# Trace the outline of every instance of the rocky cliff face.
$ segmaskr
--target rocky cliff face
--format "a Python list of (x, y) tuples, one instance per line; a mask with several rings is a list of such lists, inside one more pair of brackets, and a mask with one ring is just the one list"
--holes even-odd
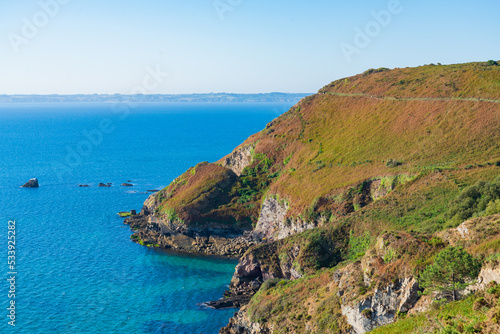
[(500, 261), (492, 261), (485, 264), (482, 269), (480, 273), (476, 285), (472, 286), (472, 290), (483, 290), (487, 287), (489, 283), (493, 282), (500, 283)]
[(258, 222), (255, 229), (255, 235), (258, 240), (265, 242), (271, 242), (277, 240), (279, 240), (315, 227), (318, 225), (314, 222), (308, 223), (298, 219), (285, 218), (288, 209), (288, 205), (285, 201), (281, 201), (274, 197), (267, 197), (262, 204)]
[(250, 319), (247, 312), (246, 306), (244, 306), (231, 318), (228, 325), (220, 330), (219, 334), (270, 334), (274, 332), (272, 326), (271, 328), (265, 324), (261, 324), (253, 322)]
[(346, 317), (347, 321), (353, 328), (355, 333), (362, 334), (378, 327), (389, 324), (395, 321), (398, 312), (407, 312), (415, 305), (419, 298), (418, 293), (419, 289), (417, 281), (411, 276), (406, 278), (397, 280), (393, 283), (384, 287), (375, 289), (372, 296), (367, 297), (353, 303), (348, 302), (342, 305), (342, 314)]
[(231, 169), (236, 175), (240, 176), (245, 168), (252, 162), (252, 152), (254, 148), (252, 145), (245, 145), (247, 146), (242, 146), (234, 150), (229, 156), (225, 157), (222, 161), (222, 165), (227, 168)]
[(124, 222), (137, 232), (131, 236), (133, 240), (145, 245), (152, 246), (190, 253), (225, 256), (236, 258), (244, 254), (247, 249), (255, 243), (250, 232), (244, 232), (228, 229), (223, 226), (213, 226), (204, 229), (190, 228), (163, 220), (152, 215), (144, 215), (140, 214), (126, 219)]

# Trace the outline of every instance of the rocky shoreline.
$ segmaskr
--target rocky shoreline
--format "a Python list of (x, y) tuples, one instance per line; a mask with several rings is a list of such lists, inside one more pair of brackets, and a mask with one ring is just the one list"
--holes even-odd
[(137, 231), (130, 237), (135, 241), (145, 245), (151, 245), (162, 248), (174, 250), (187, 253), (213, 255), (227, 257), (236, 259), (243, 255), (249, 247), (255, 243), (253, 239), (251, 230), (242, 232), (235, 230), (227, 230), (220, 228), (190, 229), (175, 226), (164, 222), (159, 218), (141, 213), (124, 219), (125, 224), (129, 225), (132, 230)]

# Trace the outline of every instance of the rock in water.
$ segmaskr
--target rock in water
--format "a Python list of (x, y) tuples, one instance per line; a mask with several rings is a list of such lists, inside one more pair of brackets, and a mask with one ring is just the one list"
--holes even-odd
[(21, 187), (25, 188), (38, 188), (39, 186), (38, 180), (35, 178), (33, 178), (31, 179)]
[(132, 184), (128, 183), (124, 183), (120, 186), (128, 187), (132, 187), (134, 185)]
[(110, 183), (106, 184), (102, 183), (100, 183), (99, 182), (98, 187), (111, 187), (111, 184)]

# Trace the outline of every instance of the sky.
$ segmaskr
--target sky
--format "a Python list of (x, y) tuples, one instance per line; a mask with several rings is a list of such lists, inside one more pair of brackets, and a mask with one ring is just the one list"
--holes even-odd
[(313, 93), (332, 81), (360, 73), (370, 68), (417, 66), (432, 63), (452, 64), (475, 61), (500, 60), (500, 1), (428, 0), (295, 0), (44, 0), (0, 0), (0, 94), (165, 94), (221, 92), (236, 93), (261, 93), (272, 92)]

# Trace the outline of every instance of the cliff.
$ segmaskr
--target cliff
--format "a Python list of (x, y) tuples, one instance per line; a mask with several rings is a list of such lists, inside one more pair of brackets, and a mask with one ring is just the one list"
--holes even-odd
[[(395, 322), (404, 314), (428, 310), (432, 300), (420, 297), (419, 275), (436, 253), (448, 245), (463, 244), (469, 251), (487, 260), (499, 253), (496, 215), (500, 210), (500, 67), (483, 63), (427, 67), (371, 70), (356, 76), (335, 81), (300, 102), (243, 143), (227, 156), (214, 163), (203, 162), (191, 168), (158, 193), (148, 197), (140, 214), (125, 220), (136, 231), (131, 239), (142, 244), (191, 252), (236, 257), (240, 260), (225, 298), (209, 305), (216, 307), (242, 307), (222, 333), (361, 333)], [(485, 266), (481, 277), (497, 277), (495, 266)]]

